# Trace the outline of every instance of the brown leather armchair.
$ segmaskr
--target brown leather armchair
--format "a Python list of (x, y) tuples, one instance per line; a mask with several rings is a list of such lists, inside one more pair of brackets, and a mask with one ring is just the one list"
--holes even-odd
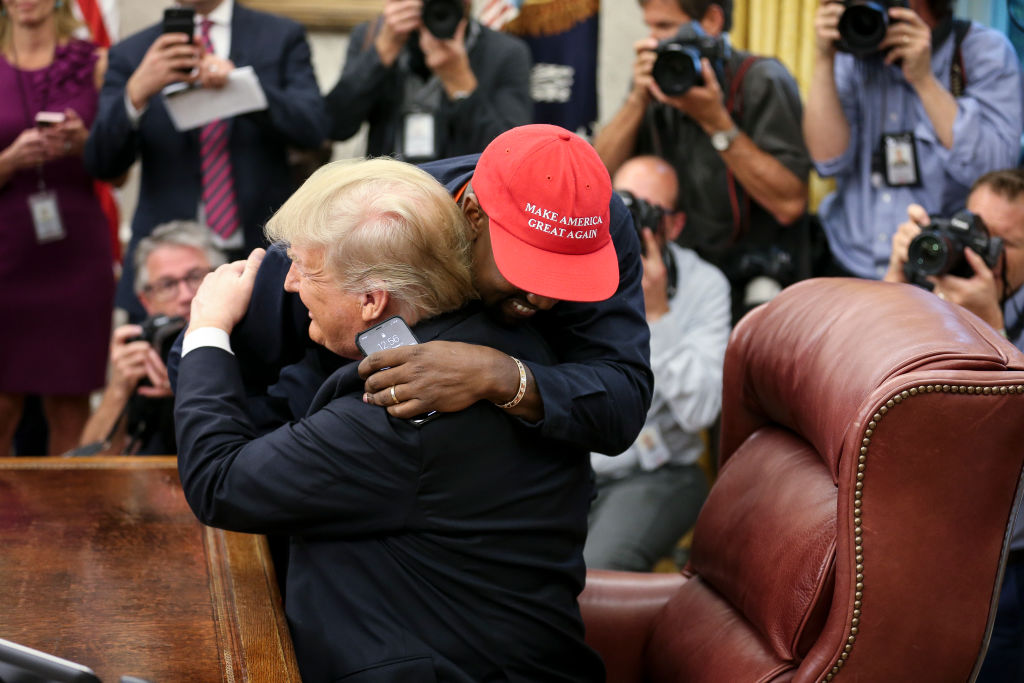
[(797, 284), (743, 319), (733, 331), (725, 362), (720, 471), (695, 528), (690, 562), (679, 576), (589, 570), (581, 602), (589, 642), (605, 658), (609, 682), (649, 681), (678, 683), (969, 681), (975, 676), (990, 632), (1024, 458), (1024, 356), (979, 319), (915, 287), (846, 279), (816, 279)]

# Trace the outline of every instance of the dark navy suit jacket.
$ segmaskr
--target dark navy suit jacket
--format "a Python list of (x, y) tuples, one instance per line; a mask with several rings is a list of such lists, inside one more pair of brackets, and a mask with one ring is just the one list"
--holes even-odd
[[(619, 262), (620, 284), (615, 294), (603, 303), (560, 302), (552, 310), (538, 313), (531, 320), (554, 351), (558, 365), (530, 365), (544, 404), (545, 417), (537, 427), (544, 435), (590, 451), (617, 454), (631, 445), (643, 426), (654, 386), (649, 361), (649, 334), (641, 285), (642, 269), (639, 243), (631, 216), (617, 195), (612, 193), (610, 227)], [(255, 395), (278, 381), (281, 368), (289, 364), (274, 390), (286, 397), (293, 414), (301, 414), (323, 377), (343, 361), (308, 340), (308, 313), (297, 295), (284, 292), (283, 283), (290, 263), (282, 248), (271, 248), (259, 271), (247, 315), (232, 335), (232, 346), (243, 367), (247, 384)], [(454, 193), (472, 177), (479, 154), (427, 163), (422, 166)], [(180, 338), (168, 364), (173, 384)]]
[[(291, 20), (255, 11), (235, 2), (232, 18), (230, 58), (237, 67), (253, 66), (268, 101), (268, 109), (233, 118), (230, 122), (230, 150), (239, 211), (247, 249), (265, 244), (262, 232), (265, 221), (296, 188), (288, 167), (287, 147), (318, 148), (327, 134), (328, 118), (310, 61), (310, 52), (303, 27)], [(132, 235), (117, 296), (118, 306), (135, 308), (132, 257), (136, 243), (159, 224), (176, 219), (195, 219), (201, 193), (198, 129), (179, 133), (173, 126), (160, 94), (151, 98), (136, 130), (132, 125), (125, 107), (125, 85), (161, 31), (159, 24), (128, 37), (111, 48), (97, 115), (85, 149), (85, 165), (91, 174), (108, 180), (124, 174), (138, 158), (142, 160), (138, 206), (132, 222)]]
[[(320, 387), (305, 418), (258, 438), (249, 418), (238, 360), (219, 348), (199, 348), (182, 359), (176, 399), (179, 469), (187, 501), (203, 523), (230, 530), (291, 535), (286, 609), (304, 681), (603, 681), (601, 660), (585, 644), (576, 598), (585, 581), (582, 555), (592, 483), (587, 453), (544, 438), (486, 401), (436, 419), (419, 428), (361, 400), (363, 385), (352, 362), (333, 373)], [(543, 341), (527, 325), (510, 331), (489, 320), (487, 315), (466, 310), (419, 324), (414, 330), (421, 341), (437, 338), (490, 345), (539, 365), (554, 360)]]

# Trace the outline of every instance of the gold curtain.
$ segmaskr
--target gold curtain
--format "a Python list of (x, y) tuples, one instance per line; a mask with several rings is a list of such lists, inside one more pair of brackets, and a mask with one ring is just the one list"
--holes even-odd
[[(797, 80), (802, 97), (806, 99), (813, 63), (814, 35), (813, 21), (820, 0), (736, 0), (734, 4), (733, 25), (730, 35), (732, 43), (738, 48), (757, 54), (776, 57), (786, 66)], [(812, 171), (809, 188), (809, 210), (815, 211), (820, 201), (834, 186), (832, 180), (823, 180)]]

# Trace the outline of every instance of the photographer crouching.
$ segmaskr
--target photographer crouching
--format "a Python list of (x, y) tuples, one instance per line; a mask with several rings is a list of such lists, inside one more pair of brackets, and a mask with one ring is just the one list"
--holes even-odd
[[(930, 289), (940, 298), (964, 307), (1001, 332), (1018, 348), (1024, 349), (1024, 181), (1024, 169), (992, 171), (976, 180), (969, 193), (965, 211), (949, 219), (929, 217), (919, 204), (908, 207), (909, 221), (901, 224), (893, 238), (889, 267), (884, 279), (891, 282), (909, 282)], [(983, 683), (1024, 681), (1024, 520), (1018, 516), (1013, 532), (995, 624), (985, 661), (977, 681)]]
[(134, 289), (148, 317), (141, 325), (122, 325), (114, 330), (110, 351), (110, 377), (101, 403), (84, 428), (80, 442), (82, 446), (71, 454), (78, 455), (111, 454), (172, 454), (176, 452), (173, 417), (173, 399), (165, 363), (172, 344), (188, 320), (194, 295), (205, 276), (225, 261), (223, 254), (215, 248), (205, 227), (192, 221), (173, 221), (159, 226), (147, 237), (141, 240), (135, 252), (135, 273)]

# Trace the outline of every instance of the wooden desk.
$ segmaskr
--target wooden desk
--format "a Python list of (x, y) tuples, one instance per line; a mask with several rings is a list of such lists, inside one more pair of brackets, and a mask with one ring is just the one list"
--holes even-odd
[(222, 681), (288, 683), (300, 680), (265, 537), (214, 530), (199, 523), (185, 502), (173, 457), (107, 457), (99, 458), (0, 458), (0, 637), (90, 666), (105, 683), (117, 681), (122, 674), (136, 675), (157, 683)]

